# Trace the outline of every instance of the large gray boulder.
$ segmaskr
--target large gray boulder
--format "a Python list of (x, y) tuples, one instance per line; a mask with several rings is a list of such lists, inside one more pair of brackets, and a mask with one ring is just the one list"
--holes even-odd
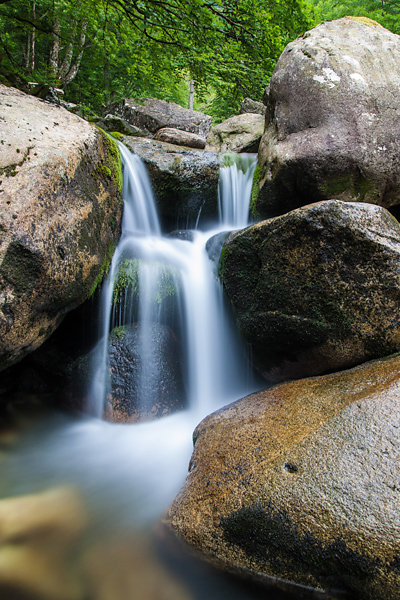
[(366, 600), (395, 600), (400, 597), (400, 518), (399, 513), (400, 447), (398, 442), (400, 413), (400, 358), (368, 364), (349, 371), (280, 385), (247, 397), (207, 417), (194, 432), (194, 450), (185, 484), (170, 509), (169, 520), (173, 527), (184, 539), (221, 565), (251, 577), (262, 576), (273, 583), (292, 582), (300, 586), (293, 598), (314, 598), (309, 587), (329, 592), (328, 598), (355, 598)]
[(196, 134), (169, 127), (164, 127), (156, 132), (154, 139), (157, 140), (166, 142), (181, 146), (199, 149), (204, 149), (206, 144), (206, 140), (202, 137)]
[(265, 98), (267, 105), (266, 130), (260, 145), (257, 177), (259, 192), (254, 209), (259, 216), (274, 216), (305, 204), (331, 198), (375, 203), (388, 208), (400, 204), (400, 155), (399, 151), (400, 123), (398, 116), (400, 109), (400, 37), (368, 19), (351, 17), (323, 23), (288, 45), (278, 61)]
[(252, 99), (247, 97), (242, 101), (240, 110), (240, 114), (247, 113), (256, 113), (264, 116), (266, 112), (266, 106), (262, 102), (256, 101)]
[(197, 134), (205, 139), (211, 127), (211, 117), (197, 111), (186, 109), (175, 103), (152, 98), (146, 98), (142, 99), (124, 99), (108, 107), (107, 112), (120, 116), (133, 126), (137, 127), (148, 134), (153, 134), (163, 127), (170, 127)]
[(354, 203), (331, 200), (299, 208), (282, 216), (263, 221), (231, 236), (222, 250), (220, 268), (224, 286), (235, 312), (239, 328), (243, 336), (252, 346), (255, 364), (267, 381), (275, 381), (306, 376), (349, 367), (370, 359), (382, 357), (400, 350), (400, 225), (386, 209), (366, 203)]
[(264, 130), (264, 115), (253, 113), (244, 113), (230, 118), (212, 128), (207, 138), (206, 150), (214, 152), (246, 152), (253, 153), (258, 151), (260, 140)]
[(201, 150), (189, 150), (176, 145), (150, 139), (141, 139), (134, 137), (126, 136), (122, 139), (126, 145), (144, 161), (151, 180), (160, 216), (166, 228), (173, 229), (180, 227), (194, 226), (200, 214), (204, 218), (215, 218), (218, 213), (218, 188), (220, 161), (218, 154)]
[(120, 158), (116, 145), (98, 129), (63, 108), (35, 98), (12, 88), (0, 86), (0, 120), (1, 124), (0, 161), (0, 369), (10, 365), (42, 344), (59, 324), (66, 313), (84, 301), (100, 281), (108, 265), (119, 234), (122, 209), (121, 192), (122, 186)]

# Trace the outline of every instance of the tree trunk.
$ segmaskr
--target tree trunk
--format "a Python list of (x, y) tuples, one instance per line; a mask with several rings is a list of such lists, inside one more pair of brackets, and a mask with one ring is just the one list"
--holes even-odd
[[(33, 24), (30, 39), (30, 58), (28, 68), (29, 73), (32, 74), (35, 68), (35, 54), (36, 32), (36, 28)], [(35, 24), (36, 16), (36, 0), (32, 0), (31, 4), (32, 6), (32, 20)]]
[(55, 18), (53, 28), (53, 39), (50, 51), (49, 62), (50, 71), (52, 75), (56, 78), (58, 77), (58, 69), (60, 46), (60, 30), (61, 28), (59, 20)]
[(73, 56), (74, 46), (76, 34), (77, 26), (77, 21), (75, 20), (73, 21), (72, 30), (70, 36), (70, 40), (67, 47), (62, 64), (59, 70), (59, 77), (63, 82), (70, 69)]
[(194, 101), (195, 83), (193, 78), (190, 79), (189, 90), (189, 97), (188, 108), (192, 110), (193, 110)]
[(81, 28), (79, 44), (79, 52), (74, 62), (66, 75), (63, 79), (62, 84), (64, 86), (70, 83), (76, 76), (79, 70), (80, 65), (85, 47), (86, 35), (86, 31), (88, 22), (86, 21), (82, 24)]

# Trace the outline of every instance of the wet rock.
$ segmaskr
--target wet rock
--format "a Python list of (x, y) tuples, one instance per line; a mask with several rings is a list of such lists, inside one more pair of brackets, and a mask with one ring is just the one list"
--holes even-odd
[(302, 205), (327, 199), (336, 199), (374, 203), (389, 208), (400, 204), (400, 166), (398, 140), (400, 133), (400, 123), (397, 116), (400, 108), (400, 98), (397, 92), (400, 84), (400, 37), (367, 18), (348, 17), (333, 21), (324, 22), (288, 45), (278, 61), (265, 96), (267, 107), (266, 128), (259, 149), (258, 197), (255, 203), (256, 214), (265, 217), (278, 215)]
[(218, 154), (201, 150), (190, 150), (164, 142), (147, 139), (140, 139), (126, 136), (123, 140), (126, 145), (144, 161), (149, 174), (155, 195), (160, 216), (166, 229), (175, 229), (181, 227), (194, 227), (199, 217), (206, 219), (215, 218), (218, 213), (218, 188), (220, 161)]
[(269, 381), (279, 381), (346, 368), (374, 358), (384, 357), (400, 349), (400, 326), (398, 318), (400, 307), (400, 226), (386, 209), (369, 204), (344, 202), (332, 200), (303, 207), (279, 217), (264, 221), (231, 236), (222, 250), (220, 269), (225, 289), (235, 312), (240, 331), (252, 347), (254, 361), (261, 374)]
[(151, 344), (151, 358), (146, 356), (146, 350), (142, 347), (139, 326), (121, 327), (114, 329), (110, 336), (109, 347), (109, 353), (111, 384), (111, 391), (106, 404), (105, 419), (120, 422), (133, 422), (149, 420), (163, 416), (184, 408), (184, 399), (182, 379), (179, 356), (180, 352), (178, 343), (171, 330), (166, 326), (155, 324), (151, 326), (150, 338), (147, 342), (147, 346)]
[(165, 127), (158, 130), (154, 137), (154, 139), (182, 146), (190, 147), (191, 148), (204, 149), (206, 142), (205, 138), (193, 133), (187, 132), (174, 128), (169, 127)]
[(185, 485), (170, 509), (169, 518), (172, 525), (185, 540), (224, 566), (252, 576), (264, 574), (332, 592), (333, 597), (348, 597), (369, 600), (393, 600), (400, 596), (400, 575), (398, 565), (400, 520), (398, 515), (400, 464), (398, 425), (400, 414), (400, 358), (396, 357), (362, 366), (346, 372), (284, 384), (249, 396), (207, 417), (194, 432), (195, 445)]
[(80, 495), (72, 488), (64, 487), (51, 489), (40, 493), (8, 498), (0, 500), (0, 592), (3, 598), (39, 598), (43, 600), (82, 600), (86, 597), (82, 578), (74, 558), (82, 537), (89, 525), (89, 517)]
[(116, 132), (120, 133), (124, 135), (129, 135), (142, 137), (146, 137), (146, 132), (144, 132), (139, 128), (132, 125), (125, 120), (120, 117), (111, 114), (107, 114), (106, 116), (96, 121), (96, 125), (108, 132)]
[(42, 344), (57, 327), (67, 312), (79, 305), (92, 293), (108, 265), (119, 234), (122, 209), (121, 193), (122, 185), (119, 154), (115, 143), (90, 124), (60, 107), (37, 99), (12, 88), (0, 86), (0, 100), (2, 119), (0, 142), (0, 239), (0, 369), (13, 364)]
[(213, 152), (244, 152), (253, 153), (258, 151), (260, 140), (264, 130), (264, 117), (260, 114), (245, 113), (230, 118), (218, 125), (212, 128), (207, 138), (206, 150)]
[(175, 103), (152, 98), (146, 98), (142, 99), (124, 99), (119, 102), (115, 103), (108, 108), (108, 112), (121, 117), (134, 126), (150, 134), (154, 134), (161, 128), (167, 127), (193, 133), (205, 138), (211, 127), (211, 117), (197, 111), (186, 109)]

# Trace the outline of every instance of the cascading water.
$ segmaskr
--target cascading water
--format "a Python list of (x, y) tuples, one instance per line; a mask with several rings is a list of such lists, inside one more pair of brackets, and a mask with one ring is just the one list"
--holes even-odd
[[(180, 341), (187, 409), (156, 420), (131, 425), (112, 424), (99, 418), (87, 417), (79, 421), (51, 421), (47, 430), (43, 429), (25, 440), (3, 463), (7, 477), (7, 495), (14, 496), (67, 484), (78, 490), (92, 514), (95, 528), (123, 534), (148, 535), (149, 528), (168, 506), (184, 480), (192, 447), (192, 432), (201, 417), (223, 405), (256, 389), (246, 367), (246, 359), (226, 314), (222, 292), (206, 249), (218, 232), (243, 227), (248, 221), (235, 208), (225, 208), (225, 202), (232, 201), (237, 205), (240, 197), (248, 209), (251, 176), (256, 159), (246, 157), (249, 169), (235, 165), (221, 169), (220, 199), (222, 215), (229, 215), (213, 230), (191, 232), (191, 241), (161, 235), (148, 178), (140, 161), (121, 146), (124, 168), (125, 209), (121, 237), (102, 291), (102, 339), (96, 350), (93, 379), (90, 394), (90, 412), (98, 417), (102, 416), (104, 403), (110, 391), (109, 362), (108, 354), (110, 330), (117, 326), (130, 327), (135, 322), (142, 363), (140, 370), (138, 395), (149, 405), (157, 386), (150, 381), (160, 377), (158, 363), (153, 359), (158, 351), (151, 334), (156, 322), (174, 328)], [(227, 597), (242, 600), (250, 596), (239, 593), (235, 587), (220, 592), (202, 580), (201, 585), (211, 600)], [(238, 176), (246, 184), (244, 192), (238, 190), (239, 185), (232, 183), (235, 194), (225, 192), (226, 181)], [(137, 597), (130, 588), (130, 593), (112, 595), (113, 600), (124, 600)], [(159, 300), (167, 296), (168, 310)], [(132, 572), (130, 562), (126, 571)]]
[[(244, 353), (230, 324), (224, 307), (221, 288), (213, 272), (212, 264), (206, 252), (207, 241), (222, 231), (247, 225), (252, 177), (256, 162), (254, 154), (229, 160), (234, 163), (221, 169), (219, 192), (220, 224), (218, 228), (205, 232), (192, 231), (190, 241), (162, 236), (157, 217), (150, 184), (140, 160), (121, 145), (124, 168), (125, 209), (121, 239), (114, 255), (109, 275), (103, 289), (102, 308), (102, 340), (96, 355), (93, 383), (90, 395), (90, 408), (97, 416), (101, 416), (107, 395), (112, 394), (109, 375), (110, 366), (108, 356), (109, 332), (116, 326), (129, 326), (138, 322), (140, 357), (139, 378), (136, 370), (131, 375), (137, 379), (137, 396), (140, 400), (139, 410), (148, 415), (158, 389), (157, 379), (160, 375), (160, 358), (153, 326), (162, 319), (171, 325), (161, 311), (161, 302), (156, 301), (162, 274), (166, 273), (172, 283), (175, 306), (174, 314), (178, 316), (178, 329), (182, 337), (183, 375), (188, 407), (198, 418), (249, 390), (248, 370)], [(117, 293), (119, 277), (125, 285)]]

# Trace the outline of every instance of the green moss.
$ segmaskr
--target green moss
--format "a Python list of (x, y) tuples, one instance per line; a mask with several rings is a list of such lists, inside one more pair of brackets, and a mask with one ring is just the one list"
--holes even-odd
[(122, 199), (122, 194), (123, 182), (121, 158), (119, 150), (115, 140), (103, 130), (101, 128), (97, 127), (102, 136), (104, 154), (102, 160), (97, 165), (95, 169), (95, 174), (101, 177), (105, 177), (110, 180), (115, 187), (118, 194)]
[(116, 339), (120, 339), (120, 340), (125, 338), (127, 332), (127, 328), (125, 326), (121, 326), (113, 329), (110, 335), (110, 337)]
[(357, 201), (364, 202), (372, 202), (377, 195), (377, 192), (375, 184), (372, 180), (353, 173), (349, 173), (329, 177), (321, 186), (321, 189), (325, 198), (336, 198), (344, 194), (348, 194)]
[(221, 279), (223, 279), (226, 263), (227, 258), (232, 254), (232, 249), (228, 246), (224, 245), (222, 248), (220, 255), (218, 266), (218, 274)]
[(122, 141), (124, 139), (124, 135), (122, 133), (115, 131), (110, 133), (111, 136), (120, 141)]
[[(120, 265), (118, 275), (114, 284), (113, 297), (114, 304), (121, 302), (128, 291), (134, 295), (137, 299), (139, 295), (139, 273), (141, 265), (144, 264), (142, 260), (136, 259), (125, 259)], [(159, 264), (158, 269), (158, 280), (154, 295), (153, 302), (161, 305), (166, 298), (174, 296), (176, 293), (175, 283), (172, 269)], [(155, 263), (155, 268), (158, 267)]]
[(257, 165), (253, 177), (250, 204), (250, 213), (255, 219), (259, 219), (261, 216), (258, 211), (256, 207), (257, 200), (259, 193), (259, 183), (261, 179), (261, 170), (258, 164)]
[(94, 283), (89, 293), (88, 298), (89, 298), (93, 295), (97, 288), (102, 282), (104, 278), (107, 274), (110, 266), (113, 255), (115, 251), (116, 244), (117, 243), (113, 242), (109, 244), (107, 252)]

